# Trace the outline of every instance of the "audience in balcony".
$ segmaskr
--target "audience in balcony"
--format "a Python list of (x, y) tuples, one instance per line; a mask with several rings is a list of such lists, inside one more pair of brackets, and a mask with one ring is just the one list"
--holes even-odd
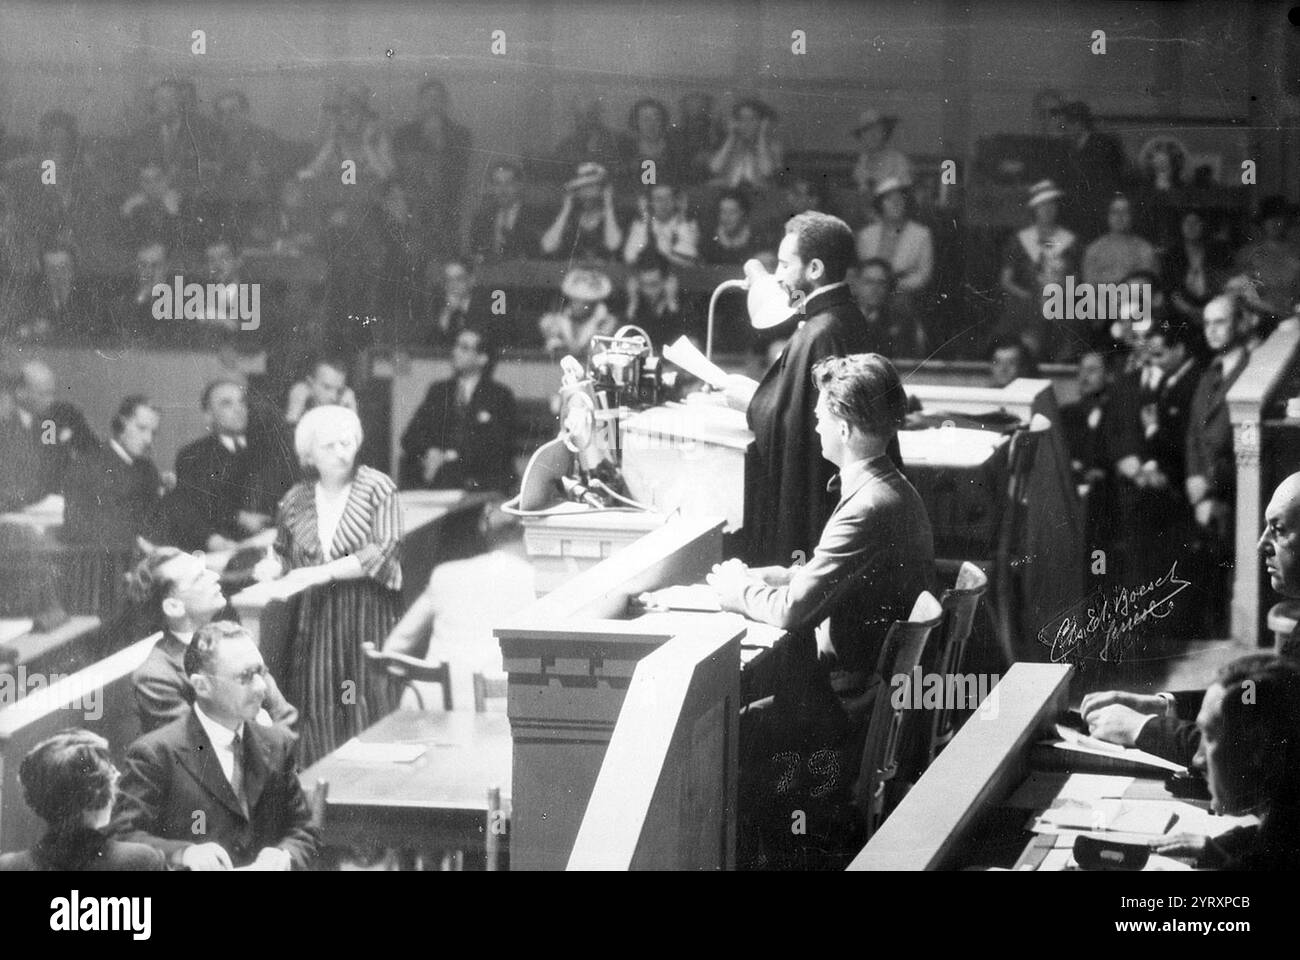
[(685, 210), (685, 197), (670, 183), (661, 181), (645, 190), (638, 198), (639, 216), (629, 226), (622, 256), (626, 263), (633, 265), (646, 250), (653, 250), (674, 266), (692, 266), (699, 259), (699, 224), (688, 217)]
[(1300, 299), (1300, 259), (1295, 248), (1286, 239), (1289, 225), (1295, 214), (1294, 208), (1283, 196), (1271, 196), (1261, 201), (1255, 224), (1255, 238), (1238, 252), (1235, 265), (1250, 282), (1245, 298), (1252, 308), (1274, 319), (1287, 317), (1293, 314)]
[(677, 279), (668, 260), (652, 247), (643, 251), (632, 266), (628, 281), (626, 321), (644, 330), (651, 338), (656, 349), (677, 340), (679, 336), (699, 332), (688, 329), (680, 305)]
[(920, 308), (923, 296), (930, 286), (934, 264), (934, 248), (930, 230), (910, 217), (912, 197), (910, 182), (890, 178), (877, 182), (874, 201), (877, 220), (860, 230), (856, 238), (859, 260), (884, 259), (892, 266), (894, 288), (914, 311)]
[(745, 191), (732, 189), (724, 192), (717, 198), (715, 228), (711, 236), (707, 236), (700, 244), (701, 259), (706, 263), (717, 265), (741, 265), (756, 254), (761, 246), (757, 230), (750, 222), (751, 201)]
[(514, 162), (502, 161), (494, 164), (490, 169), (486, 196), (474, 216), (469, 235), (469, 253), (480, 262), (493, 262), (525, 259), (536, 256), (542, 230), (523, 202), (523, 173)]
[(606, 167), (594, 162), (584, 162), (578, 166), (575, 176), (566, 183), (563, 202), (555, 219), (539, 240), (542, 255), (574, 263), (609, 260), (617, 256), (624, 236), (615, 211), (613, 188)]
[(1040, 181), (1031, 187), (1027, 204), (1033, 220), (1032, 224), (1014, 234), (1004, 249), (1001, 286), (1004, 293), (1002, 318), (999, 325), (999, 334), (1022, 340), (1035, 355), (1048, 359), (1070, 354), (1075, 341), (1073, 324), (1045, 320), (1043, 307), (1048, 284), (1064, 284), (1066, 276), (1074, 272), (1079, 253), (1076, 235), (1059, 224), (1060, 201), (1065, 193), (1051, 181)]
[(592, 337), (613, 335), (619, 326), (618, 318), (608, 309), (606, 303), (613, 291), (612, 281), (605, 273), (594, 269), (574, 268), (566, 274), (561, 285), (562, 304), (559, 308), (543, 315), (538, 324), (547, 353), (557, 356), (567, 354), (582, 358)]
[(768, 104), (756, 99), (742, 99), (734, 105), (725, 140), (709, 160), (709, 169), (714, 184), (731, 189), (744, 187), (756, 191), (761, 191), (772, 185), (774, 177), (782, 170), (784, 163), (784, 147), (772, 131), (777, 119), (775, 111)]
[(870, 219), (879, 184), (891, 180), (909, 184), (914, 181), (910, 162), (905, 154), (889, 144), (900, 118), (884, 114), (872, 107), (862, 111), (852, 132), (858, 144), (858, 154), (852, 173), (852, 180), (862, 202), (859, 213)]
[(1204, 306), (1223, 286), (1229, 265), (1229, 255), (1213, 235), (1208, 215), (1195, 209), (1188, 209), (1179, 217), (1177, 241), (1166, 250), (1162, 259), (1164, 285), (1170, 292), (1170, 305), (1185, 322), (1199, 328)]

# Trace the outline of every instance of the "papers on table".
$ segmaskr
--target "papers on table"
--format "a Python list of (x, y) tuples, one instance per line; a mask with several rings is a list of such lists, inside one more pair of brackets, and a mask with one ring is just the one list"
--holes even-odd
[(334, 756), (338, 759), (349, 762), (382, 764), (387, 763), (409, 763), (417, 759), (427, 751), (427, 744), (419, 743), (379, 742), (365, 742), (353, 738), (337, 750)]
[(664, 346), (663, 353), (664, 357), (691, 375), (717, 389), (723, 389), (727, 380), (727, 373), (706, 357), (684, 334), (676, 342)]
[(1164, 835), (1178, 819), (1172, 804), (1158, 801), (1127, 801), (1121, 798), (1102, 798), (1091, 802), (1059, 799), (1050, 807), (1042, 812), (1031, 827), (1032, 832), (1039, 833), (1072, 830), (1100, 833), (1141, 835), (1149, 839)]
[(1096, 739), (1057, 723), (1055, 730), (1060, 740), (1044, 744), (1058, 750), (1101, 758), (1114, 762), (1117, 766), (1134, 765), (1144, 768), (1152, 768), (1175, 773), (1187, 773), (1186, 767), (1136, 748), (1128, 748)]

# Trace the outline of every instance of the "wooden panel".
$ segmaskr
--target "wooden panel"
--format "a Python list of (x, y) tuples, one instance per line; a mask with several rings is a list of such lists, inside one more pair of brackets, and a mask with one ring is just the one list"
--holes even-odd
[(567, 865), (570, 870), (681, 869), (728, 869), (734, 867), (736, 835), (737, 741), (739, 685), (739, 645), (745, 626), (735, 617), (714, 617), (700, 631), (677, 636), (644, 658), (637, 667)]
[(66, 728), (85, 728), (106, 737), (117, 760), (123, 758), (127, 746), (141, 733), (132, 689), (131, 674), (144, 662), (157, 639), (150, 636), (42, 690), (35, 692), (13, 706), (0, 710), (0, 852), (27, 849), (43, 834), (45, 825), (26, 807), (17, 777), (22, 758), (33, 745)]
[(1065, 665), (1016, 663), (1012, 667), (850, 865), (849, 870), (933, 870), (950, 866), (945, 862), (966, 831), (980, 815), (1005, 798), (1026, 773), (1029, 748), (1045, 734), (1066, 705), (1071, 667)]

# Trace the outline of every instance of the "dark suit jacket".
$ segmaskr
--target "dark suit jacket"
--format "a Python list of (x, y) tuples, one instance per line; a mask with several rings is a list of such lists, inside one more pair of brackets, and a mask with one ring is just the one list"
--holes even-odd
[(80, 457), (69, 472), (65, 484), (66, 506), (62, 537), (70, 543), (95, 544), (107, 548), (133, 548), (135, 536), (142, 536), (151, 541), (157, 541), (161, 519), (161, 477), (150, 459), (137, 459), (128, 465), (106, 442)]
[[(163, 631), (145, 661), (131, 676), (142, 732), (147, 733), (165, 726), (188, 712), (191, 695), (189, 682), (182, 665), (186, 647), (171, 631)], [(264, 678), (267, 684), (267, 693), (263, 705), (272, 720), (294, 741), (298, 738), (292, 729), (298, 718), (298, 712), (282, 695), (273, 677), (268, 672)]]
[[(290, 853), (295, 869), (304, 869), (316, 853), (318, 841), (310, 820), (308, 804), (299, 782), (292, 746), (284, 731), (245, 723), (245, 789), (250, 815), (246, 818), (217, 760), (212, 745), (191, 707), (173, 722), (138, 739), (128, 749), (112, 831), (122, 839), (149, 844), (163, 852), (171, 865), (177, 865), (186, 846), (213, 841), (225, 848), (235, 868), (252, 863), (263, 847), (278, 847)], [(206, 829), (195, 834), (197, 821)], [(196, 820), (196, 811), (204, 814), (203, 822)]]
[(521, 206), (512, 229), (505, 232), (502, 242), (498, 245), (496, 235), (496, 224), (497, 208), (490, 204), (484, 204), (477, 210), (471, 223), (468, 246), (471, 255), (486, 262), (508, 261), (534, 258), (539, 256), (539, 240), (546, 227), (527, 206)]
[(176, 459), (177, 486), (168, 497), (165, 509), (174, 545), (186, 550), (206, 549), (207, 538), (215, 532), (232, 540), (242, 540), (246, 534), (237, 526), (236, 517), (239, 510), (267, 510), (267, 497), (260, 496), (258, 479), (261, 462), (256, 435), (250, 426), (247, 448), (236, 453), (230, 452), (215, 435), (210, 435), (181, 448)]
[[(457, 382), (454, 378), (434, 384), (413, 416), (402, 438), (403, 453), (399, 477), (401, 489), (422, 488), (508, 491), (514, 485), (513, 452), (516, 430), (515, 400), (510, 390), (484, 375), (478, 383), (468, 405), (457, 404)], [(430, 447), (457, 450), (459, 459), (443, 464), (431, 483), (426, 484), (422, 475), (421, 458)]]
[(880, 648), (892, 622), (906, 619), (920, 592), (935, 589), (933, 536), (926, 509), (918, 493), (884, 454), (867, 462), (865, 471), (844, 489), (808, 563), (793, 567), (789, 585), (778, 587), (751, 585), (742, 592), (743, 612), (749, 618), (794, 631), (809, 631), (828, 616), (838, 669), (851, 672), (875, 671)]
[(821, 456), (815, 417), (817, 394), (810, 371), (821, 358), (869, 351), (865, 321), (846, 284), (805, 300), (807, 322), (794, 333), (776, 363), (765, 374), (750, 404), (746, 419), (756, 438), (746, 452), (744, 521), (745, 559), (753, 565), (790, 565), (799, 550), (805, 557), (812, 551), (837, 500), (825, 488), (835, 468)]
[(31, 431), (25, 429), (16, 414), (0, 420), (0, 513), (19, 509), (40, 499), (41, 469), (41, 453), (38, 440), (34, 438)]
[(0, 872), (61, 871), (73, 870), (91, 872), (161, 871), (165, 869), (165, 860), (161, 852), (146, 844), (125, 842), (103, 837), (98, 832), (87, 829), (79, 832), (73, 843), (64, 845), (64, 851), (55, 851), (46, 842), (47, 836), (31, 850), (0, 855)]
[(1226, 399), (1227, 394), (1248, 365), (1249, 353), (1244, 351), (1235, 368), (1218, 376), (1213, 364), (1201, 375), (1192, 399), (1186, 437), (1186, 467), (1188, 476), (1205, 476), (1209, 483), (1209, 495), (1231, 502), (1235, 495), (1235, 480), (1236, 464), (1234, 456), (1232, 427)]
[(1192, 361), (1187, 369), (1171, 384), (1167, 375), (1159, 384), (1154, 401), (1157, 415), (1156, 431), (1145, 437), (1144, 460), (1154, 460), (1168, 477), (1172, 486), (1181, 491), (1186, 475), (1186, 439), (1193, 397), (1201, 375), (1201, 369)]

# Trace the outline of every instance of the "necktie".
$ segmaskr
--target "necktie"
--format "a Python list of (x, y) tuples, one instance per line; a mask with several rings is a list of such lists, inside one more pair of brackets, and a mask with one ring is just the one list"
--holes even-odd
[(249, 816), (248, 804), (244, 788), (244, 748), (243, 740), (239, 733), (236, 733), (231, 744), (233, 755), (233, 761), (231, 780), (231, 785), (245, 818)]

